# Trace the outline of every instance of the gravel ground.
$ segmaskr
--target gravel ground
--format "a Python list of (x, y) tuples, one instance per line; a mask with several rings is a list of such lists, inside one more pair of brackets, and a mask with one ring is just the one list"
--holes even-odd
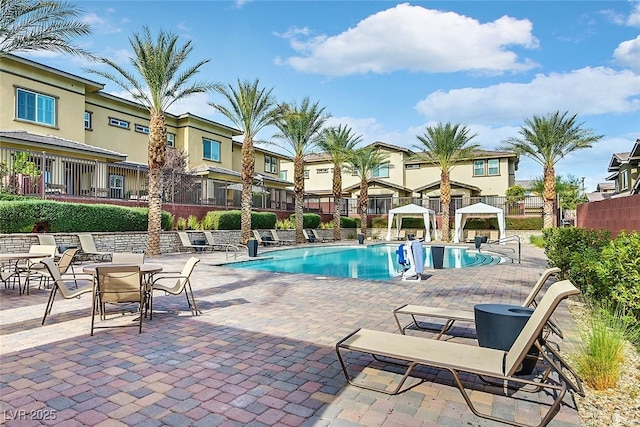
[[(630, 343), (625, 350), (625, 358), (624, 367), (617, 388), (601, 391), (595, 390), (584, 384), (586, 397), (575, 396), (579, 414), (585, 427), (599, 427), (603, 426), (616, 427), (640, 427), (640, 354)], [(583, 323), (585, 310), (582, 305), (572, 302), (569, 306), (571, 313), (579, 326)]]

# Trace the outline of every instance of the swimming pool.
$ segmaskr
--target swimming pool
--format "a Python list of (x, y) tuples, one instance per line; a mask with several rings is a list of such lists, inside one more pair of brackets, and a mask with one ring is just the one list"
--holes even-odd
[[(227, 267), (278, 272), (312, 274), (320, 276), (327, 276), (368, 279), (373, 280), (388, 280), (399, 275), (402, 271), (396, 252), (399, 245), (382, 244), (363, 246), (318, 246), (277, 250), (265, 253), (266, 259), (229, 263), (223, 265)], [(466, 247), (458, 246), (445, 246), (443, 268), (459, 268), (483, 265), (498, 264), (501, 260), (500, 256), (468, 251)], [(425, 250), (425, 269), (432, 269), (430, 246), (426, 245)]]

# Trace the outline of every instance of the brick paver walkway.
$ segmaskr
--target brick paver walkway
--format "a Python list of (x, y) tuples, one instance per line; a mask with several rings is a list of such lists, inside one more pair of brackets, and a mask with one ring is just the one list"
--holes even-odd
[[(392, 308), (409, 303), (468, 309), (481, 302), (521, 303), (547, 262), (541, 249), (523, 246), (523, 263), (427, 272), (428, 278), (421, 282), (352, 280), (240, 270), (214, 265), (224, 261), (224, 254), (197, 254), (203, 260), (196, 268), (193, 278), (195, 296), (203, 315), (192, 317), (183, 296), (165, 296), (156, 292), (153, 320), (144, 322), (142, 335), (134, 328), (97, 330), (93, 337), (89, 335), (91, 295), (72, 300), (57, 299), (44, 327), (40, 324), (49, 292), (33, 286), (31, 295), (18, 295), (17, 290), (0, 288), (1, 422), (9, 426), (45, 425), (236, 426), (278, 425), (283, 426), (492, 426), (497, 424), (472, 415), (446, 372), (420, 370), (429, 380), (400, 395), (392, 396), (347, 386), (335, 354), (334, 343), (360, 326), (397, 333)], [(475, 386), (471, 397), (481, 408), (527, 422), (538, 422), (542, 395), (516, 399), (488, 393)], [(550, 425), (556, 427), (581, 425), (572, 397), (568, 394), (561, 410)], [(179, 270), (189, 254), (176, 254), (148, 260), (165, 265), (165, 270)], [(460, 323), (453, 332), (464, 337), (454, 339), (475, 346), (473, 330)], [(573, 327), (564, 302), (556, 314), (569, 336)], [(395, 374), (390, 370), (377, 371), (373, 365), (362, 372), (388, 382)]]

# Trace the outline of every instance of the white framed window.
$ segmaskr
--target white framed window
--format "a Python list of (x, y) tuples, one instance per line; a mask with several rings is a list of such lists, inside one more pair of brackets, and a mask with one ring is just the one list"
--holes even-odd
[(385, 164), (381, 164), (376, 168), (372, 171), (372, 175), (375, 179), (375, 177), (382, 178), (388, 178), (389, 176), (389, 164), (387, 163), (383, 163)]
[(167, 133), (167, 146), (175, 148), (175, 134), (171, 133)]
[(489, 176), (493, 176), (500, 175), (500, 164), (499, 159), (490, 159), (487, 161), (488, 165), (488, 174)]
[(317, 169), (317, 174), (325, 174), (329, 173), (329, 169), (327, 168), (320, 168), (322, 169)]
[(482, 160), (474, 160), (474, 165), (473, 176), (496, 176), (500, 175), (500, 159), (484, 159)]
[(625, 171), (621, 171), (620, 176), (620, 183), (621, 191), (627, 190), (629, 186), (628, 173), (630, 172), (627, 170), (623, 170)]
[(129, 122), (127, 121), (112, 117), (109, 117), (109, 125), (125, 129), (129, 129)]
[(303, 171), (304, 177), (304, 179), (309, 179), (309, 170), (305, 170)]
[(485, 160), (474, 160), (474, 168), (473, 175), (476, 176), (484, 176), (486, 175), (485, 168)]
[(203, 138), (203, 158), (205, 159), (220, 162), (220, 148), (221, 144), (219, 141), (211, 140)]
[(50, 126), (56, 126), (56, 98), (47, 95), (19, 88), (16, 88), (16, 118), (27, 121)]
[(279, 174), (279, 178), (283, 180), (287, 180), (287, 171), (285, 170), (281, 170)]
[(85, 111), (84, 114), (84, 128), (90, 130), (92, 129), (92, 113), (87, 111)]
[(134, 128), (135, 132), (143, 133), (145, 134), (149, 134), (149, 127), (147, 126), (142, 125), (138, 124), (135, 124)]
[(264, 171), (266, 172), (273, 173), (277, 173), (278, 171), (278, 160), (276, 157), (265, 155), (264, 158), (265, 163), (264, 166)]
[(110, 188), (110, 198), (123, 198), (124, 192), (124, 177), (121, 175), (115, 175), (113, 174), (109, 176)]

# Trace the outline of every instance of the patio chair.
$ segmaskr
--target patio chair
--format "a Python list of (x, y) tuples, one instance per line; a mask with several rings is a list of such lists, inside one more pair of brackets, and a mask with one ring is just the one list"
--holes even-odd
[(56, 248), (54, 256), (56, 260), (58, 258), (62, 255), (59, 251), (58, 246), (54, 236), (50, 234), (46, 234), (40, 233), (39, 235), (38, 233), (39, 245), (55, 246)]
[[(147, 301), (146, 289), (143, 285), (139, 266), (122, 265), (96, 266), (96, 278), (94, 286), (93, 298), (93, 306), (91, 322), (91, 334), (93, 337), (94, 329), (102, 328), (127, 327), (138, 326), (140, 334), (142, 331), (142, 319)], [(138, 325), (134, 324), (124, 324), (105, 326), (95, 326), (95, 315), (98, 311), (102, 320), (106, 320), (106, 303), (114, 304), (127, 303), (135, 303), (139, 305)]]
[[(60, 276), (64, 276), (68, 271), (71, 267), (72, 272), (72, 276), (75, 277), (75, 273), (73, 270), (73, 262), (76, 254), (79, 250), (79, 248), (69, 248), (61, 255), (57, 261), (58, 262), (54, 261), (54, 265)], [(42, 262), (42, 268), (36, 268), (36, 273), (42, 276), (48, 280), (56, 280), (51, 274), (48, 267), (46, 267)]]
[[(32, 276), (38, 276), (40, 279), (39, 287), (42, 286), (43, 281), (47, 279), (47, 276), (41, 273), (47, 270), (42, 262), (44, 258), (32, 258), (16, 263), (16, 271), (20, 274), (26, 275), (25, 285), (25, 289), (28, 295), (29, 291), (30, 280)], [(57, 247), (54, 245), (45, 245), (35, 244), (30, 246), (29, 252), (34, 254), (41, 253), (45, 254), (53, 260), (56, 252)]]
[(406, 229), (400, 229), (398, 233), (398, 235), (397, 240), (403, 241), (401, 240), (406, 240)]
[[(201, 260), (195, 257), (191, 257), (187, 261), (181, 272), (164, 272), (154, 275), (152, 280), (151, 287), (149, 291), (149, 306), (151, 311), (150, 320), (153, 316), (153, 292), (159, 290), (172, 295), (178, 295), (184, 291), (187, 301), (189, 307), (195, 315), (201, 314), (197, 307), (191, 286), (190, 277), (196, 265)], [(191, 301), (189, 298), (189, 293), (191, 296)]]
[[(440, 339), (442, 335), (449, 331), (456, 321), (460, 321), (474, 323), (475, 319), (473, 310), (469, 311), (419, 305), (413, 305), (407, 304), (394, 309), (393, 314), (400, 333), (405, 334), (406, 329), (413, 326), (421, 330), (439, 330), (435, 328), (422, 326), (417, 318), (428, 318), (445, 319), (446, 321), (434, 339)], [(561, 270), (557, 267), (553, 267), (545, 270), (534, 285), (529, 294), (523, 303), (521, 307), (534, 307), (536, 304), (535, 299), (546, 282), (552, 275), (560, 274)], [(399, 316), (401, 315), (409, 315), (413, 321), (402, 327)], [(551, 319), (549, 325), (552, 331), (562, 338), (562, 332)]]
[(96, 247), (94, 239), (91, 234), (80, 234), (78, 235), (83, 255), (87, 258), (86, 259), (98, 262), (101, 261), (107, 261), (111, 259), (111, 252), (98, 251)]
[(317, 243), (321, 241), (319, 240), (317, 240), (313, 233), (310, 234), (311, 231), (307, 231), (306, 229), (303, 229), (303, 233), (305, 240), (309, 243)]
[(274, 242), (281, 245), (295, 245), (297, 241), (293, 240), (280, 239), (278, 235), (277, 230), (271, 228), (270, 232), (273, 238)]
[(205, 230), (203, 233), (208, 245), (214, 248), (217, 247), (224, 248), (227, 259), (229, 254), (229, 250), (233, 250), (234, 258), (237, 258), (238, 252), (242, 250), (248, 253), (248, 246), (238, 243), (237, 244), (223, 243), (216, 240), (215, 237), (211, 231)]
[[(425, 378), (417, 379), (413, 384), (402, 388), (416, 367), (423, 366), (430, 370), (434, 369), (445, 370), (452, 374), (455, 384), (469, 408), (476, 416), (503, 423), (525, 427), (530, 425), (477, 410), (463, 384), (463, 378), (467, 381), (468, 375), (477, 376), (485, 382), (496, 386), (486, 390), (499, 391), (507, 397), (519, 398), (506, 390), (515, 388), (522, 391), (535, 392), (543, 391), (554, 399), (549, 406), (548, 410), (542, 417), (539, 427), (547, 425), (559, 410), (568, 385), (580, 392), (584, 392), (578, 378), (573, 378), (573, 371), (567, 371), (564, 362), (553, 357), (553, 348), (551, 355), (546, 350), (550, 347), (540, 337), (544, 325), (561, 301), (571, 295), (578, 294), (579, 290), (569, 281), (565, 280), (552, 284), (511, 347), (508, 351), (472, 346), (454, 342), (424, 339), (424, 338), (363, 329), (358, 329), (339, 341), (335, 347), (345, 377), (349, 384), (362, 388), (389, 394), (398, 394), (429, 380)], [(343, 355), (348, 352), (372, 355), (375, 360), (406, 368), (395, 387), (391, 389), (385, 382), (377, 386), (364, 379), (357, 380), (349, 374)], [(544, 372), (532, 379), (514, 376), (532, 345), (538, 348), (544, 360), (546, 367)], [(560, 381), (554, 382), (550, 376), (554, 371), (558, 376)], [(362, 365), (362, 358), (358, 356), (357, 363)], [(438, 380), (440, 375), (430, 376)]]
[(497, 230), (490, 230), (487, 242), (489, 243), (494, 242), (498, 242), (500, 239), (499, 231)]
[(469, 230), (467, 231), (467, 235), (465, 241), (465, 242), (472, 243), (475, 241), (475, 238), (477, 234), (477, 231), (475, 230)]
[[(59, 269), (51, 258), (46, 258), (41, 261), (47, 271), (47, 273), (51, 278), (52, 283), (50, 295), (46, 307), (42, 322), (42, 325), (44, 325), (46, 318), (50, 313), (56, 296), (59, 292), (64, 299), (79, 298), (81, 294), (93, 292), (93, 276), (86, 276), (86, 278), (80, 279), (74, 276), (74, 278), (69, 280), (64, 280), (61, 275)], [(73, 250), (77, 251), (79, 249), (68, 249), (63, 255), (63, 259), (68, 252)]]
[(123, 264), (138, 265), (144, 263), (145, 253), (137, 253), (127, 252), (117, 253), (113, 252), (111, 260), (112, 264)]
[[(267, 240), (262, 238), (262, 236), (259, 231), (259, 230), (254, 229), (252, 231), (254, 238), (258, 243), (258, 244), (263, 246), (272, 245), (278, 245), (279, 243), (272, 240)], [(273, 237), (269, 236), (268, 237), (272, 239)]]
[(311, 231), (317, 240), (321, 242), (333, 241), (335, 240), (331, 237), (321, 237), (317, 231), (316, 229), (311, 229)]
[(213, 251), (213, 247), (207, 244), (196, 244), (192, 243), (189, 237), (187, 232), (183, 231), (177, 231), (181, 243), (184, 248), (192, 249), (195, 252), (202, 252), (208, 250)]

